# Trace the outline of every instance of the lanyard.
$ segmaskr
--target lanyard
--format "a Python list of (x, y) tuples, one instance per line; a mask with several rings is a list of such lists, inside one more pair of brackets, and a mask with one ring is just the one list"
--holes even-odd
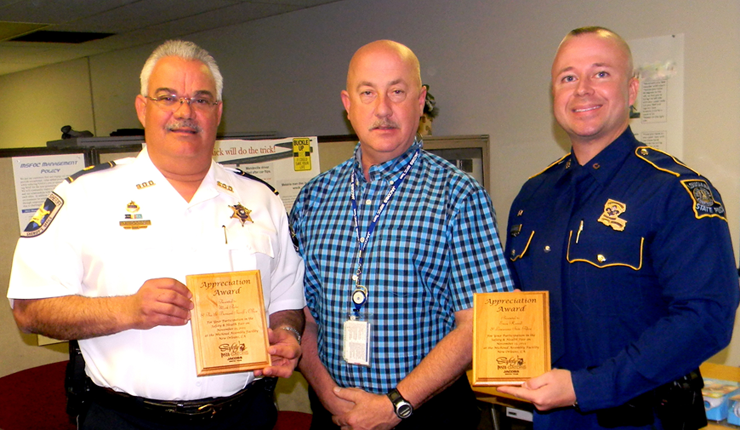
[[(356, 170), (353, 168), (350, 179), (350, 196), (352, 207), (352, 213), (355, 232), (359, 243), (357, 257), (357, 269), (353, 279), (356, 284), (356, 288), (355, 292), (362, 291), (367, 295), (367, 289), (360, 284), (360, 278), (364, 261), (364, 253), (371, 236), (373, 233), (379, 219), (389, 202), (408, 174), (420, 155), (420, 148), (418, 148), (409, 162), (397, 180), (392, 185), (386, 196), (375, 213), (364, 237), (360, 235), (358, 212), (355, 191), (355, 187), (359, 185), (356, 175)], [(352, 300), (355, 304), (354, 312), (356, 316), (366, 300)]]

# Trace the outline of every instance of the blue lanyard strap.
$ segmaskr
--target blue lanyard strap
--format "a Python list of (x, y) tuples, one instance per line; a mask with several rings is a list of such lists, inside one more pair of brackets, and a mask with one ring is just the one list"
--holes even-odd
[[(397, 180), (392, 184), (391, 188), (375, 213), (364, 237), (362, 237), (359, 228), (359, 221), (355, 189), (358, 185), (355, 168), (352, 171), (350, 181), (350, 195), (352, 207), (352, 213), (355, 232), (359, 243), (357, 257), (357, 269), (353, 278), (358, 289), (360, 284), (360, 278), (364, 261), (364, 256), (365, 250), (373, 233), (378, 221), (391, 199), (402, 183), (417, 160), (420, 154), (420, 148), (418, 148), (409, 162)], [(363, 303), (355, 305), (354, 313), (358, 314)]]

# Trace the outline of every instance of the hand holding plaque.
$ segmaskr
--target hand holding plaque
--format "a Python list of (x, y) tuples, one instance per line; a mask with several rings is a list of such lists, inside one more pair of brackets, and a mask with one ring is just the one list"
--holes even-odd
[(474, 301), (473, 364), (473, 385), (478, 386), (503, 385), (516, 385), (550, 370), (549, 296), (547, 291), (530, 292), (488, 293), (475, 294)]
[(191, 312), (191, 319), (197, 374), (199, 376), (240, 372), (263, 368), (271, 364), (270, 356), (267, 351), (269, 345), (263, 295), (259, 270), (197, 275), (187, 275), (187, 285), (193, 295), (194, 308)]

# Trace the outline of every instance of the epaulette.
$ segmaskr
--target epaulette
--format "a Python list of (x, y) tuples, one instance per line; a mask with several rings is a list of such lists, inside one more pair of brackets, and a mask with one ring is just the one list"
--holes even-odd
[(702, 176), (700, 173), (692, 169), (671, 155), (658, 149), (647, 146), (641, 146), (635, 149), (635, 156), (651, 165), (658, 170), (668, 173), (677, 177), (684, 175), (693, 175)]
[(80, 177), (89, 173), (91, 173), (105, 170), (117, 165), (114, 161), (108, 161), (110, 162), (103, 163), (96, 165), (87, 167), (66, 178), (67, 183), (71, 183), (76, 180)]
[(275, 195), (279, 195), (279, 192), (271, 185), (269, 183), (258, 177), (245, 172), (239, 169), (233, 169), (234, 173), (240, 176), (248, 178), (254, 180), (263, 184), (269, 188)]
[(559, 159), (555, 161), (549, 165), (543, 170), (527, 179), (531, 179), (540, 175), (546, 172), (556, 166), (560, 164), (567, 158), (572, 154), (568, 153)]

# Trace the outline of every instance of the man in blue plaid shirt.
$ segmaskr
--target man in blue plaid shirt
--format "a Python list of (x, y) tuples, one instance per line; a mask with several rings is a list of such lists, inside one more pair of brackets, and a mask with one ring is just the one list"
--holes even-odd
[(342, 92), (343, 103), (359, 140), (354, 157), (315, 178), (302, 189), (290, 214), (306, 269), (307, 324), (300, 368), (312, 387), (313, 429), (338, 428), (348, 429), (431, 428), (475, 429), (479, 418), (475, 398), (464, 374), (472, 359), (473, 293), (512, 290), (512, 284), (502, 252), (490, 197), (479, 183), (444, 160), (422, 150), (422, 141), (416, 135), (427, 93), (421, 84), (419, 61), (408, 47), (383, 39), (360, 48), (350, 62), (346, 90)]

